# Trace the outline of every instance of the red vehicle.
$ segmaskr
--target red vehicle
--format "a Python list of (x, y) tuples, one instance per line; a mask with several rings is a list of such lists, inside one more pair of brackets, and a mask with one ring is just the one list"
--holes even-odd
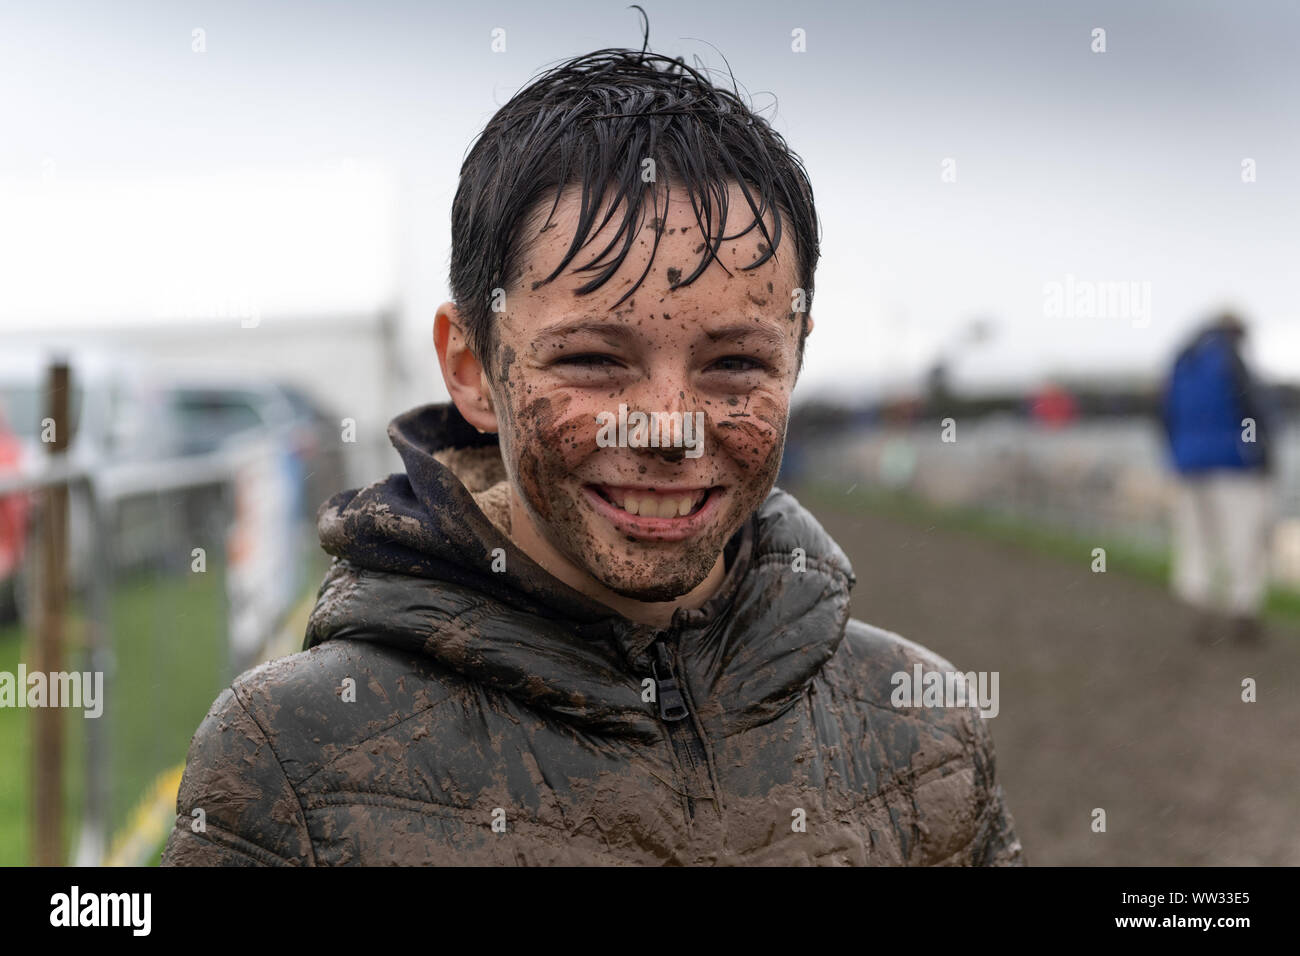
[[(23, 492), (17, 492), (0, 497), (0, 622), (17, 616), (21, 599), (19, 578), (17, 571), (23, 559), (26, 545), (29, 496)], [(0, 408), (0, 478), (19, 473), (24, 446), (6, 421), (4, 408)]]
[(1064, 388), (1058, 385), (1049, 383), (1040, 389), (1031, 400), (1030, 411), (1033, 418), (1051, 428), (1059, 428), (1070, 424), (1078, 418), (1078, 405), (1073, 396)]

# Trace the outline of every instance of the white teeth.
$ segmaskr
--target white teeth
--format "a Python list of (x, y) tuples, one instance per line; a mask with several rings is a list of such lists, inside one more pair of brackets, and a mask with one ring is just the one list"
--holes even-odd
[(620, 501), (616, 494), (610, 494), (615, 504), (629, 514), (647, 517), (669, 518), (689, 515), (696, 505), (699, 496), (694, 494), (676, 495), (649, 495), (639, 496), (634, 493), (626, 493)]

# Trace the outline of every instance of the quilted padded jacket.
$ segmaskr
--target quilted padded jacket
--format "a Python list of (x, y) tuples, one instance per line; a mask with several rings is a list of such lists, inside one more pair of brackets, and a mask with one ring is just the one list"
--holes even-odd
[[(848, 617), (853, 572), (842, 550), (794, 498), (776, 488), (727, 546), (725, 582), (704, 607), (678, 610), (663, 629), (634, 622), (557, 581), (510, 543), (503, 470), (495, 435), (479, 435), (447, 404), (407, 411), (388, 427), (407, 472), (333, 497), (319, 512), (322, 546), (334, 555), (308, 626), (303, 652), (249, 670), (218, 697), (192, 741), (163, 865), (680, 864), (1019, 865), (1025, 861), (997, 778), (990, 729), (974, 708), (895, 708), (891, 675), (923, 669), (953, 671), (949, 662), (898, 635)], [(805, 549), (806, 570), (791, 570), (795, 548)]]

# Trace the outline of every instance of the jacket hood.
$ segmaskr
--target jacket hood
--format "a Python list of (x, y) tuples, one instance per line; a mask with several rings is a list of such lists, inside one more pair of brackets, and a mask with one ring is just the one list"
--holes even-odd
[[(407, 471), (333, 496), (317, 512), (321, 546), (336, 558), (322, 584), (308, 624), (304, 649), (337, 639), (368, 641), (415, 652), (469, 679), (595, 728), (654, 737), (658, 732), (653, 706), (641, 700), (641, 682), (648, 672), (647, 648), (660, 637), (677, 638), (691, 685), (737, 729), (769, 720), (796, 699), (842, 642), (854, 574), (846, 556), (815, 519), (788, 494), (776, 488), (727, 545), (728, 571), (720, 588), (700, 609), (679, 608), (664, 629), (635, 622), (556, 579), (516, 547), (502, 529), (506, 484), (497, 435), (479, 433), (448, 403), (419, 406), (392, 419), (387, 432)], [(795, 549), (802, 549), (804, 570), (793, 570)]]

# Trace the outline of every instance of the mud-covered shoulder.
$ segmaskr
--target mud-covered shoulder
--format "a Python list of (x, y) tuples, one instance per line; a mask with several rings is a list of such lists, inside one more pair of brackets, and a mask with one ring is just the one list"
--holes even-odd
[(361, 641), (337, 639), (296, 654), (267, 662), (241, 675), (232, 685), (233, 694), (273, 747), (288, 777), (296, 785), (356, 745), (448, 699), (460, 681), (412, 651)]
[(788, 562), (794, 549), (800, 549), (807, 567), (818, 567), (831, 574), (849, 588), (857, 582), (850, 561), (845, 553), (812, 513), (801, 505), (792, 494), (774, 487), (757, 513), (758, 534), (754, 549), (758, 555), (771, 554), (779, 556), (780, 560)]
[(888, 707), (895, 685), (892, 676), (899, 672), (914, 673), (915, 664), (921, 664), (924, 671), (951, 671), (955, 669), (950, 661), (930, 649), (895, 632), (852, 618), (846, 624), (843, 644), (838, 655), (847, 675), (852, 675), (861, 690)]
[(894, 694), (903, 683), (914, 684), (918, 665), (923, 676), (930, 672), (952, 673), (957, 670), (949, 660), (926, 647), (895, 632), (852, 618), (846, 623), (844, 640), (823, 674), (836, 696), (856, 702), (877, 730), (892, 727), (890, 734), (896, 745), (891, 761), (906, 766), (911, 757), (905, 750), (919, 745), (919, 734), (942, 743), (926, 750), (938, 760), (952, 760), (956, 755), (986, 745), (980, 732), (978, 711), (972, 707), (932, 706), (908, 706), (903, 698)]
[(411, 652), (342, 638), (297, 654), (271, 661), (244, 673), (217, 697), (193, 737), (177, 799), (177, 818), (160, 862), (166, 866), (316, 865), (316, 857), (303, 802), (304, 782), (337, 761), (358, 754), (368, 740), (446, 700), (454, 691)]
[(957, 673), (953, 663), (926, 647), (885, 629), (852, 619), (847, 623), (843, 642), (821, 677), (848, 738), (860, 741), (873, 774), (864, 787), (878, 790), (892, 784), (913, 795), (913, 804), (927, 821), (928, 836), (912, 848), (912, 863), (972, 865), (1023, 865), (1024, 858), (997, 774), (991, 729), (975, 703), (933, 705), (895, 692), (908, 683), (914, 690), (918, 666), (922, 676), (931, 672)]

